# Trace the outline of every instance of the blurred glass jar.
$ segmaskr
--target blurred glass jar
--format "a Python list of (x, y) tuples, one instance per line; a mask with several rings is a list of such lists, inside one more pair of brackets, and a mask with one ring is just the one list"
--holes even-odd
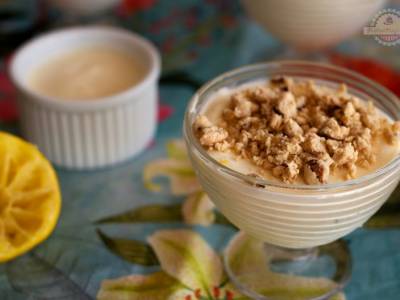
[(242, 0), (243, 5), (248, 15), (252, 18), (267, 31), (284, 43), (298, 50), (306, 52), (319, 50), (333, 46), (359, 32), (364, 24), (371, 20), (373, 16), (388, 1), (384, 0), (309, 0), (305, 1), (291, 0), (268, 1), (262, 0)]

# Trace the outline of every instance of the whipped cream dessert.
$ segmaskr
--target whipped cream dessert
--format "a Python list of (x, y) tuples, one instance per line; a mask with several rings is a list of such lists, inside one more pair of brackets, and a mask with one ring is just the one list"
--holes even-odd
[(243, 174), (261, 177), (269, 180), (295, 184), (316, 184), (335, 183), (359, 177), (373, 172), (389, 163), (400, 151), (399, 135), (400, 131), (400, 122), (394, 122), (371, 103), (348, 93), (346, 85), (342, 84), (337, 90), (325, 86), (317, 85), (311, 81), (296, 81), (290, 78), (279, 77), (266, 82), (257, 82), (234, 89), (222, 89), (215, 93), (194, 123), (194, 130), (202, 146), (206, 148), (211, 156), (224, 165)]

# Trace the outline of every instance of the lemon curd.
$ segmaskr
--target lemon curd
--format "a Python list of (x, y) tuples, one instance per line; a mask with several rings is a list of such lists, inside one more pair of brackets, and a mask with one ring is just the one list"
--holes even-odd
[(91, 46), (81, 48), (64, 53), (51, 58), (46, 62), (33, 69), (28, 77), (28, 84), (35, 92), (49, 97), (58, 98), (64, 100), (90, 100), (110, 96), (122, 92), (139, 83), (143, 78), (145, 74), (145, 68), (141, 61), (131, 54), (108, 46)]

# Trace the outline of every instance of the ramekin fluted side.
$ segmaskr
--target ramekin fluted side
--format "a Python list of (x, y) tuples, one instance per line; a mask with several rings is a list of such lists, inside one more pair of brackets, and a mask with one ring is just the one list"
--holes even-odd
[[(157, 125), (158, 82), (161, 66), (160, 56), (156, 48), (148, 41), (136, 34), (119, 28), (99, 26), (84, 26), (58, 30), (36, 37), (21, 47), (13, 57), (10, 66), (10, 72), (11, 78), (18, 91), (18, 105), (20, 116), (21, 132), (24, 138), (36, 145), (52, 162), (61, 167), (72, 169), (92, 169), (113, 165), (134, 156), (140, 152), (151, 142)], [(71, 100), (48, 96), (32, 89), (29, 83), (31, 72), (50, 59), (66, 52), (86, 47), (103, 47), (116, 49), (131, 55), (143, 65), (142, 77), (140, 81), (125, 90), (115, 94), (90, 100), (80, 99)]]
[(20, 94), (18, 102), (22, 135), (29, 141), (37, 145), (42, 152), (54, 163), (65, 168), (78, 169), (88, 169), (108, 166), (125, 160), (135, 155), (143, 150), (151, 140), (155, 132), (156, 126), (157, 89), (156, 82), (150, 87), (146, 88), (131, 101), (97, 109), (83, 111), (75, 110), (66, 110), (50, 105), (46, 105), (39, 101), (34, 101), (31, 96)]

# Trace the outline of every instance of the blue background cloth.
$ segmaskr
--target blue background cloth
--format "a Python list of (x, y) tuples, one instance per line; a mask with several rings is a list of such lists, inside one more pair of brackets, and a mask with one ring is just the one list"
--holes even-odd
[[(142, 180), (142, 169), (147, 162), (165, 155), (164, 146), (169, 139), (181, 137), (183, 114), (187, 103), (193, 93), (193, 89), (186, 85), (165, 85), (160, 87), (160, 101), (162, 106), (172, 108), (172, 116), (160, 122), (155, 140), (152, 146), (134, 159), (114, 167), (92, 172), (76, 172), (56, 169), (62, 186), (63, 202), (62, 214), (56, 229), (49, 239), (34, 250), (35, 255), (56, 268), (94, 298), (102, 280), (137, 273), (147, 273), (155, 271), (156, 267), (145, 267), (132, 264), (121, 259), (110, 252), (100, 241), (96, 233), (96, 228), (100, 228), (110, 236), (145, 241), (146, 237), (156, 230), (162, 228), (173, 228), (185, 226), (181, 224), (162, 224), (94, 225), (95, 220), (150, 203), (178, 203), (182, 198), (150, 192), (144, 188)], [(352, 278), (345, 290), (347, 298), (351, 300), (373, 300), (377, 299), (394, 300), (400, 299), (400, 229), (376, 230), (358, 229), (345, 238), (349, 243), (354, 261)], [(168, 68), (184, 71), (199, 82), (203, 82), (222, 72), (244, 64), (272, 59), (283, 50), (279, 43), (255, 25), (239, 16), (237, 24), (231, 29), (229, 39), (223, 43), (216, 43), (220, 36), (217, 31), (207, 46), (193, 46), (193, 51), (198, 55), (195, 60), (188, 58), (185, 63), (174, 68), (173, 59), (163, 52)], [(400, 70), (399, 47), (385, 47), (377, 43), (372, 39), (360, 35), (340, 45), (335, 51), (358, 56), (369, 57), (391, 65), (395, 69)], [(19, 278), (10, 278), (10, 267), (3, 264), (0, 268), (0, 300), (38, 299), (39, 292), (29, 285), (29, 279), (25, 289), (14, 289)], [(218, 225), (207, 227), (195, 227), (215, 249), (222, 250), (234, 231), (230, 228)], [(50, 282), (47, 290), (48, 300), (62, 289), (71, 287), (65, 282)], [(16, 123), (0, 123), (0, 130), (18, 132)], [(134, 26), (127, 21), (125, 26)], [(156, 42), (159, 47), (163, 42)]]

